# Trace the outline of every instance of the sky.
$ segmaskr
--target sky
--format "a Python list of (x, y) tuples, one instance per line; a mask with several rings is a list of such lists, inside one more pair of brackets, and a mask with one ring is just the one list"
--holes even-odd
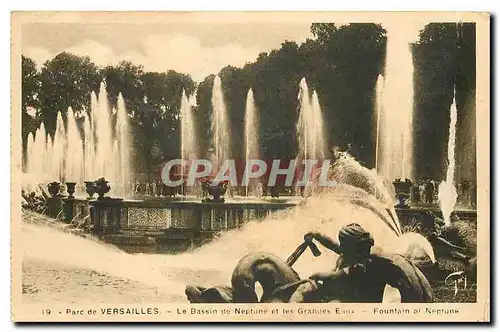
[(268, 52), (279, 47), (284, 40), (300, 43), (312, 37), (310, 33), (310, 23), (220, 23), (220, 24), (197, 22), (198, 23), (134, 24), (121, 23), (107, 24), (58, 23), (35, 23), (23, 25), (22, 36), (22, 53), (36, 62), (39, 67), (46, 61), (64, 51), (83, 56), (89, 56), (93, 62), (100, 66), (114, 65), (124, 60), (143, 65), (145, 70), (163, 72), (171, 70), (189, 74), (199, 83), (208, 75), (218, 73), (220, 69), (228, 65), (240, 67), (247, 62), (253, 62), (261, 52)]

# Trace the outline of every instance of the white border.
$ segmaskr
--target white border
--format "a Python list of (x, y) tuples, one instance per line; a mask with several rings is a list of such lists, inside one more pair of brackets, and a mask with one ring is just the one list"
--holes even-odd
[[(495, 14), (499, 12), (499, 1), (458, 0), (448, 1), (422, 0), (411, 2), (398, 0), (390, 1), (371, 0), (327, 1), (317, 1), (311, 0), (303, 1), (276, 1), (262, 0), (240, 1), (210, 1), (204, 0), (188, 1), (165, 1), (162, 6), (159, 0), (123, 1), (86, 0), (78, 2), (74, 1), (47, 0), (39, 1), (17, 1), (10, 4), (2, 2), (2, 9), (0, 19), (1, 24), (0, 35), (2, 39), (2, 58), (3, 68), (10, 68), (10, 21), (10, 10), (334, 10), (395, 11), (442, 11), (488, 11)], [(0, 124), (0, 152), (3, 157), (4, 162), (0, 164), (2, 173), (5, 177), (0, 188), (1, 192), (0, 209), (5, 220), (1, 223), (0, 240), (0, 257), (3, 268), (0, 283), (1, 296), (0, 305), (0, 331), (10, 331), (17, 327), (10, 322), (10, 240), (9, 219), (6, 212), (10, 210), (9, 198), (10, 194), (10, 165), (6, 161), (5, 156), (10, 156), (10, 117), (6, 114), (10, 114), (10, 74), (5, 70), (1, 83), (1, 89), (4, 115)], [(170, 330), (198, 329), (203, 327), (197, 326), (162, 326)], [(122, 329), (122, 326), (100, 326), (99, 330), (108, 331)], [(240, 331), (248, 331), (252, 326), (228, 326), (228, 328)], [(377, 326), (382, 329), (393, 328), (406, 330), (409, 326)], [(348, 330), (372, 329), (375, 327), (359, 326)], [(143, 326), (127, 327), (127, 330), (139, 331)], [(499, 87), (494, 84), (495, 90), (492, 95), (500, 95)], [(97, 328), (83, 325), (72, 328), (84, 329)], [(499, 39), (498, 34), (494, 33), (494, 42), (498, 45)], [(52, 329), (56, 326), (41, 326), (36, 327), (43, 329)], [(295, 329), (306, 330), (308, 326), (301, 325)], [(347, 328), (343, 326), (332, 326), (335, 330)], [(495, 130), (499, 122), (497, 114), (495, 122)], [(495, 155), (500, 152), (497, 144)], [(499, 227), (497, 224), (496, 229), (497, 240)], [(274, 327), (258, 327), (264, 330)], [(499, 59), (497, 53), (492, 61)], [(494, 181), (496, 190), (498, 181)], [(449, 330), (456, 326), (447, 326)], [(69, 326), (59, 326), (59, 328), (66, 328)], [(498, 312), (498, 302), (495, 306)], [(494, 263), (499, 263), (497, 258)]]

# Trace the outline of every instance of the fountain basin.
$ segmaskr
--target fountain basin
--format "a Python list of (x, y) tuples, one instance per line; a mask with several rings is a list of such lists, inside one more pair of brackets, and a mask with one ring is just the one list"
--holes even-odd
[(160, 198), (141, 200), (102, 200), (77, 198), (71, 201), (73, 208), (66, 211), (73, 211), (74, 216), (67, 216), (70, 218), (90, 220), (92, 230), (106, 242), (114, 244), (126, 251), (131, 252), (153, 253), (158, 252), (180, 252), (207, 242), (220, 232), (239, 228), (251, 221), (264, 219), (273, 213), (291, 208), (296, 205), (296, 201), (289, 202), (284, 199), (264, 201), (246, 201), (230, 200), (223, 203), (194, 201), (188, 200), (182, 201), (180, 197)]
[[(396, 208), (395, 210), (399, 220), (402, 227), (421, 221), (425, 211), (430, 211), (440, 218), (443, 218), (443, 215), (438, 205), (434, 206), (428, 206), (424, 207), (412, 206), (405, 208)], [(458, 209), (453, 212), (460, 220), (472, 221), (477, 222), (477, 210), (462, 209)]]
[[(190, 229), (214, 231), (218, 231), (237, 228), (251, 220), (266, 218), (271, 213), (290, 208), (296, 206), (296, 201), (289, 201), (282, 199), (273, 199), (262, 201), (247, 201), (229, 200), (224, 203), (216, 202), (205, 202), (189, 200), (183, 200), (175, 198), (159, 198), (143, 200), (120, 200), (106, 201), (106, 207), (114, 206), (120, 210), (118, 225), (120, 229), (130, 230), (145, 229)], [(95, 200), (77, 198), (73, 200), (75, 217), (82, 219), (90, 215), (89, 205), (96, 205)]]
[[(77, 198), (71, 201), (74, 205), (70, 219), (81, 220), (87, 218), (93, 223), (100, 222), (92, 228), (107, 242), (112, 243), (127, 251), (132, 252), (154, 253), (159, 252), (181, 252), (208, 242), (218, 233), (240, 228), (251, 221), (260, 221), (276, 213), (292, 208), (301, 201), (295, 198), (263, 199), (243, 200), (243, 197), (230, 199), (224, 203), (203, 203), (198, 200), (181, 197), (163, 198), (156, 198), (140, 200), (110, 200), (102, 201)], [(426, 210), (431, 210), (437, 217), (442, 217), (439, 206), (395, 208), (402, 227), (421, 221)], [(453, 212), (462, 220), (476, 221), (477, 215), (476, 211), (463, 209)], [(98, 205), (104, 205), (99, 213), (95, 210)], [(90, 206), (94, 209), (94, 217), (90, 217), (91, 211)]]

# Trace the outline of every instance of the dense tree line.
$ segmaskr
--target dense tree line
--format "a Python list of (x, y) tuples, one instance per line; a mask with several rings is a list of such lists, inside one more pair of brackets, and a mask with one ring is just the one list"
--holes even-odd
[(475, 116), (476, 112), (475, 107), (476, 58), (475, 25), (466, 23), (462, 25), (452, 24), (430, 24), (421, 32), (419, 42), (414, 46), (415, 82), (415, 129), (414, 133), (415, 141), (414, 145), (417, 176), (443, 180), (447, 165), (446, 157), (450, 110), (454, 94), (456, 88), (456, 101), (458, 117), (457, 130), (456, 152), (458, 177), (470, 180), (475, 179), (476, 173)]
[[(109, 105), (116, 108), (119, 92), (123, 96), (130, 118), (133, 148), (132, 161), (135, 167), (147, 176), (152, 172), (159, 174), (158, 170), (163, 162), (179, 156), (180, 135), (179, 112), (183, 88), (189, 94), (194, 92), (195, 82), (188, 76), (171, 70), (166, 73), (144, 72), (143, 67), (124, 61), (116, 66), (109, 66), (100, 69), (87, 57), (81, 57), (66, 53), (62, 53), (43, 65), (40, 71), (37, 71), (35, 63), (30, 59), (23, 56), (22, 61), (23, 74), (22, 109), (23, 122), (22, 135), (25, 148), (28, 134), (35, 131), (43, 121), (48, 133), (53, 137), (56, 127), (56, 114), (60, 111), (65, 122), (68, 106), (72, 108), (79, 117), (79, 123), (83, 126), (83, 112), (91, 112), (91, 101), (90, 94), (94, 91), (98, 94), (101, 82), (105, 80)], [(34, 117), (27, 114), (29, 106), (37, 110)]]
[[(350, 148), (353, 155), (367, 167), (374, 167), (375, 159), (375, 87), (378, 75), (384, 72), (386, 33), (382, 26), (375, 24), (352, 24), (341, 26), (316, 22), (310, 27), (314, 37), (299, 45), (294, 42), (284, 41), (280, 48), (267, 53), (261, 53), (255, 61), (240, 68), (226, 66), (218, 74), (221, 78), (231, 131), (233, 155), (239, 158), (244, 156), (244, 126), (246, 94), (249, 88), (253, 89), (261, 125), (258, 133), (265, 158), (292, 158), (297, 152), (295, 132), (299, 103), (297, 99), (300, 79), (306, 77), (309, 87), (317, 91), (323, 114), (329, 147)], [(89, 58), (61, 53), (37, 70), (34, 61), (23, 56), (22, 69), (23, 143), (43, 120), (49, 133), (54, 134), (56, 113), (60, 110), (64, 115), (69, 105), (77, 112), (88, 112), (90, 108), (90, 92), (99, 90), (100, 81), (105, 80), (110, 104), (116, 105), (118, 93), (122, 92), (131, 120), (135, 150), (134, 159), (135, 167), (150, 175), (157, 175), (160, 163), (180, 156), (180, 127), (179, 114), (182, 89), (189, 94), (197, 93), (195, 116), (201, 151), (204, 156), (210, 148), (210, 119), (212, 111), (211, 98), (214, 75), (207, 76), (197, 87), (191, 76), (171, 71), (165, 73), (145, 72), (142, 66), (128, 62), (99, 69)], [(414, 103), (414, 138), (416, 178), (427, 177), (440, 180), (444, 177), (450, 107), (456, 87), (459, 123), (457, 144), (459, 148), (459, 174), (472, 180), (475, 175), (475, 146), (470, 143), (475, 137), (475, 75), (475, 24), (428, 24), (421, 32), (419, 39), (413, 46), (415, 94)], [(26, 114), (28, 106), (38, 109), (34, 118)]]

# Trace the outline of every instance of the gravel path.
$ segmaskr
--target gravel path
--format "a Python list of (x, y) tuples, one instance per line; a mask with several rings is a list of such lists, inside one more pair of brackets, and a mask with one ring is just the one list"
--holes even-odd
[(119, 278), (90, 270), (66, 266), (51, 262), (50, 263), (32, 259), (25, 259), (22, 266), (23, 303), (53, 303), (57, 302), (70, 303), (139, 303), (145, 302), (158, 303), (186, 302), (185, 298), (180, 298), (176, 296), (163, 293), (156, 288), (133, 281)]

